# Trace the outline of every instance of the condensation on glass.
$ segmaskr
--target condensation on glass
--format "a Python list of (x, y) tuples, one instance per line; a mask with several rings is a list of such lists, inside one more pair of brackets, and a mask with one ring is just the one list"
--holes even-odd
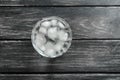
[(60, 56), (64, 53), (66, 53), (69, 48), (71, 44), (72, 38), (72, 32), (70, 27), (68, 23), (63, 19), (59, 17), (47, 17), (49, 18), (44, 18), (40, 21), (38, 21), (32, 31), (32, 33), (31, 37), (33, 46), (38, 53), (45, 57), (54, 58)]

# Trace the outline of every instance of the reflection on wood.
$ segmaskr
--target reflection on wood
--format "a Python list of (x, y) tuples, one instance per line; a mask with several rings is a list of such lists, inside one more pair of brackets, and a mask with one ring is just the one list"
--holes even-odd
[(63, 6), (74, 6), (78, 5), (76, 6), (81, 5), (119, 5), (120, 4), (120, 0), (0, 0), (0, 6), (37, 6), (35, 5), (40, 6), (60, 6), (58, 5)]
[(34, 26), (35, 26), (36, 22), (40, 20), (45, 17), (53, 16), (57, 16), (61, 17), (67, 21), (70, 25), (72, 29), (73, 35), (73, 39), (83, 39), (83, 38), (87, 39), (91, 39), (95, 38), (99, 39), (112, 38), (120, 38), (120, 29), (119, 25), (120, 21), (120, 17), (119, 12), (120, 14), (120, 8), (116, 7), (112, 8), (102, 7), (104, 8), (94, 7), (96, 8), (90, 7), (84, 7), (80, 8), (78, 7), (43, 7), (45, 8), (37, 7), (3, 7), (1, 8), (0, 9), (0, 39), (30, 39), (31, 35), (31, 31)]
[(120, 41), (118, 40), (73, 40), (72, 44), (70, 48), (67, 53), (60, 57), (55, 59), (50, 59), (42, 57), (34, 50), (30, 41), (0, 41), (0, 48), (1, 46), (0, 55), (0, 72), (7, 72), (11, 71), (12, 72), (88, 72), (86, 71), (91, 72), (119, 72), (120, 70), (120, 53)]

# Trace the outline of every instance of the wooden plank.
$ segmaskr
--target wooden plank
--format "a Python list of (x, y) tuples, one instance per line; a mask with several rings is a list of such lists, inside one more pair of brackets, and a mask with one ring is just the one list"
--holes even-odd
[(0, 76), (1, 80), (57, 80), (55, 79), (60, 80), (120, 80), (120, 74), (0, 74)]
[(29, 5), (34, 6), (34, 5), (37, 6), (35, 5), (40, 6), (49, 6), (47, 5), (52, 6), (60, 5), (64, 6), (68, 6), (83, 5), (120, 5), (120, 0), (0, 0), (0, 6), (29, 6), (27, 5), (31, 6)]
[(50, 59), (42, 57), (34, 50), (30, 41), (21, 41), (17, 40), (19, 41), (0, 41), (0, 72), (120, 72), (120, 40), (75, 40), (73, 41), (71, 46), (67, 53), (62, 56), (55, 59)]
[(73, 39), (77, 39), (86, 38), (86, 39), (91, 38), (100, 38), (98, 39), (105, 38), (120, 38), (120, 29), (119, 25), (120, 21), (120, 17), (119, 12), (120, 14), (120, 8), (118, 7), (109, 7), (111, 8), (103, 7), (66, 7), (29, 7), (1, 7), (0, 10), (0, 39), (30, 39), (32, 29), (36, 23), (38, 21), (45, 17), (54, 16), (58, 16), (64, 18), (70, 25), (72, 29), (73, 33)]

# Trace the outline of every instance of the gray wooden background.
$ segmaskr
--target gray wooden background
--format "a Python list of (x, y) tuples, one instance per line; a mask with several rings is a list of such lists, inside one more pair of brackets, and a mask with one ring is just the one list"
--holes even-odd
[[(120, 80), (120, 0), (0, 0), (0, 80)], [(55, 59), (51, 59), (45, 58), (39, 55), (34, 49), (32, 45), (30, 37), (31, 35), (31, 31), (37, 21), (40, 20), (45, 17), (49, 17), (50, 16), (58, 16), (63, 18), (70, 24), (73, 34), (73, 39), (72, 44), (70, 48), (67, 53), (60, 57)]]

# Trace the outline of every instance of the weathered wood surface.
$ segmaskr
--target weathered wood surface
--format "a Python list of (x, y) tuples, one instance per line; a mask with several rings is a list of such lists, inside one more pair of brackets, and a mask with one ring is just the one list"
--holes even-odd
[(98, 39), (105, 38), (120, 38), (120, 8), (118, 7), (113, 7), (109, 8), (105, 7), (43, 7), (45, 8), (41, 7), (4, 7), (0, 8), (0, 39), (30, 39), (32, 29), (38, 20), (40, 20), (45, 17), (54, 16), (58, 16), (64, 18), (70, 25), (72, 29), (73, 33), (73, 39), (89, 38), (100, 38)]
[(67, 53), (60, 57), (55, 59), (50, 59), (42, 57), (34, 50), (30, 41), (23, 41), (17, 40), (19, 41), (0, 41), (0, 72), (120, 72), (120, 41), (118, 40), (73, 40), (72, 44), (70, 48)]
[(0, 79), (3, 80), (120, 80), (120, 74), (0, 74)]
[(120, 5), (120, 0), (0, 0), (0, 6), (31, 6), (29, 5), (33, 6), (37, 6), (35, 5), (40, 6), (57, 6), (55, 5), (69, 6), (84, 5)]

